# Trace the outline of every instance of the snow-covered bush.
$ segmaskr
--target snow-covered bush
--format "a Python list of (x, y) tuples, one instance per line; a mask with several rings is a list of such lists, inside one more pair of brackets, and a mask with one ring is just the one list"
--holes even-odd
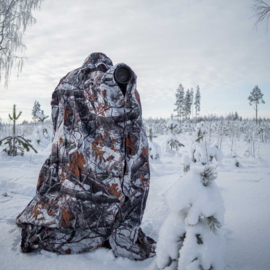
[(161, 148), (157, 143), (153, 142), (153, 138), (155, 138), (158, 136), (154, 136), (152, 132), (152, 128), (153, 127), (149, 128), (149, 136), (148, 134), (149, 142), (149, 155), (152, 160), (160, 160), (161, 154)]
[(180, 143), (174, 134), (169, 134), (171, 135), (168, 135), (162, 143), (162, 149), (165, 153), (166, 152), (173, 150), (177, 151), (181, 148), (179, 147), (184, 147), (184, 144)]
[(259, 156), (260, 143), (260, 128), (257, 126), (251, 126), (251, 125), (246, 129), (245, 140), (247, 142), (247, 146), (245, 150), (244, 151), (243, 155), (247, 157), (252, 157), (254, 158)]
[(164, 152), (168, 152), (169, 151), (174, 150), (178, 151), (180, 147), (184, 147), (184, 144), (180, 143), (176, 137), (175, 134), (175, 130), (178, 126), (179, 125), (177, 121), (173, 119), (173, 115), (171, 115), (171, 118), (167, 125), (167, 127), (170, 131), (170, 135), (167, 136), (162, 143), (162, 149)]
[(45, 115), (43, 110), (41, 110), (40, 105), (41, 104), (37, 101), (35, 101), (34, 104), (32, 111), (32, 114), (33, 120), (36, 120), (40, 122), (44, 122), (44, 120), (48, 118), (48, 117), (50, 117)]
[(210, 166), (200, 167), (193, 168), (171, 187), (166, 194), (166, 201), (170, 211), (167, 217), (162, 224), (159, 234), (159, 239), (157, 245), (157, 258), (156, 260), (158, 269), (175, 270), (200, 270), (223, 270), (225, 267), (224, 257), (225, 251), (225, 242), (222, 227), (224, 220), (224, 214), (225, 210), (222, 197), (218, 187), (214, 181), (217, 176), (214, 167)]
[(33, 131), (33, 133), (31, 137), (31, 140), (35, 146), (40, 146), (47, 147), (48, 145), (51, 141), (53, 135), (51, 129), (47, 128), (43, 123), (39, 124), (38, 124)]
[(183, 166), (183, 170), (184, 172), (188, 172), (190, 169), (191, 160), (190, 159), (188, 155), (184, 155), (182, 158), (182, 162), (181, 162)]
[(152, 141), (153, 142), (149, 142), (149, 148), (150, 152), (149, 155), (152, 160), (160, 160), (161, 154), (161, 147), (156, 143)]
[(205, 134), (206, 134), (204, 122), (201, 122), (197, 124), (196, 131), (196, 135), (194, 143), (191, 145), (190, 150), (190, 157), (193, 162), (199, 163), (199, 162), (203, 165), (213, 162), (213, 158), (215, 158), (216, 162), (221, 160), (223, 155), (221, 150), (219, 149), (217, 145), (210, 146), (206, 140), (205, 138)]

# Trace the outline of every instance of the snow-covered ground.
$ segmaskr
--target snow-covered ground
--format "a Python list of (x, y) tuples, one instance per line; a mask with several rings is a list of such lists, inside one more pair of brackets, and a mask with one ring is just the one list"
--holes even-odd
[[(229, 153), (228, 145), (224, 144), (224, 157), (218, 168), (218, 178), (216, 182), (220, 189), (223, 196), (226, 210), (224, 227), (227, 244), (226, 264), (230, 265), (230, 269), (243, 270), (270, 270), (270, 265), (270, 165), (270, 144), (262, 144), (260, 152), (261, 158), (238, 158), (242, 167), (235, 167), (233, 159), (225, 156)], [(151, 259), (141, 262), (136, 262), (121, 258), (115, 258), (110, 250), (101, 248), (94, 252), (77, 255), (58, 255), (44, 251), (27, 254), (20, 253), (20, 229), (16, 227), (15, 218), (25, 207), (34, 195), (39, 171), (43, 163), (50, 153), (50, 147), (43, 150), (39, 149), (38, 154), (28, 154), (24, 157), (7, 157), (0, 153), (0, 270), (61, 269), (113, 270), (128, 269), (155, 269), (155, 259)], [(180, 141), (187, 146), (183, 148), (176, 154), (162, 153), (161, 162), (151, 164), (151, 183), (150, 192), (144, 217), (142, 227), (145, 233), (157, 240), (160, 227), (168, 212), (168, 208), (165, 202), (165, 192), (175, 181), (180, 181), (183, 169), (181, 163), (181, 154), (188, 154), (190, 137), (181, 135)], [(236, 152), (241, 156), (245, 146), (244, 142), (238, 142), (236, 146)], [(153, 140), (160, 144), (165, 137), (161, 136)], [(6, 192), (8, 196), (1, 196)]]

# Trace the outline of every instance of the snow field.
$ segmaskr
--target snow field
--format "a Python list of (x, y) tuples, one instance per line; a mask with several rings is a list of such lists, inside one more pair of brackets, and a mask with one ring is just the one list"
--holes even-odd
[[(263, 144), (260, 150), (261, 158), (241, 157), (246, 146), (245, 142), (239, 141), (235, 147), (235, 151), (239, 155), (238, 159), (242, 166), (237, 168), (234, 164), (234, 160), (230, 155), (229, 147), (226, 143), (222, 149), (224, 156), (217, 169), (218, 175), (216, 182), (224, 200), (225, 210), (224, 229), (227, 245), (225, 261), (232, 269), (241, 270), (270, 270), (270, 213), (269, 209), (270, 201), (269, 191), (270, 187), (270, 144)], [(26, 153), (24, 157), (18, 157), (10, 158), (0, 153), (0, 270), (27, 269), (31, 270), (37, 269), (41, 270), (46, 269), (85, 269), (89, 270), (104, 269), (146, 269), (153, 270), (157, 269), (155, 258), (140, 262), (136, 262), (121, 258), (115, 258), (110, 250), (102, 248), (90, 253), (68, 256), (60, 256), (45, 251), (26, 254), (20, 253), (20, 230), (15, 223), (15, 218), (25, 207), (34, 196), (39, 172), (43, 163), (50, 153), (50, 147), (37, 148), (39, 154)], [(180, 184), (183, 178), (182, 156), (188, 155), (191, 139), (189, 135), (181, 134), (178, 139), (186, 146), (180, 148), (179, 152), (166, 152), (161, 154), (161, 162), (152, 162), (151, 167), (151, 182), (150, 191), (142, 224), (142, 228), (146, 234), (152, 237), (157, 241), (160, 229), (169, 212), (168, 206), (166, 202), (166, 191), (175, 183)], [(160, 136), (152, 140), (160, 145), (166, 136)], [(167, 236), (169, 239), (171, 233), (179, 227), (176, 222), (174, 228), (173, 226)], [(195, 264), (190, 266), (189, 270), (197, 269)], [(8, 196), (2, 196), (5, 192)]]

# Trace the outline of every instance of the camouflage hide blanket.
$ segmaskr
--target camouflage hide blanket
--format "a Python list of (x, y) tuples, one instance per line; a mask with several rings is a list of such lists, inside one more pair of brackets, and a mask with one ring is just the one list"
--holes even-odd
[(92, 53), (85, 61), (82, 67), (70, 72), (62, 78), (52, 95), (52, 116), (54, 132), (54, 137), (51, 154), (42, 167), (38, 179), (36, 195), (17, 218), (17, 223), (22, 229), (22, 236), (21, 247), (23, 252), (29, 252), (42, 249), (60, 254), (72, 254), (90, 251), (102, 246), (110, 247), (116, 256), (125, 257), (134, 260), (143, 260), (155, 255), (155, 241), (145, 235), (140, 228), (148, 194), (150, 177), (148, 154), (148, 141), (142, 121), (140, 97), (136, 88), (136, 74), (128, 84), (124, 95), (114, 78), (114, 72), (117, 67), (127, 65), (123, 64), (113, 65), (111, 60), (105, 55), (101, 53)]

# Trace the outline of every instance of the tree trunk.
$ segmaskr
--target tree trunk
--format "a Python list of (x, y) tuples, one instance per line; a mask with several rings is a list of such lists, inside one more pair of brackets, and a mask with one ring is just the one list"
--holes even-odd
[(257, 122), (258, 108), (258, 103), (256, 101), (256, 110), (255, 108), (256, 112), (256, 124), (257, 126)]

